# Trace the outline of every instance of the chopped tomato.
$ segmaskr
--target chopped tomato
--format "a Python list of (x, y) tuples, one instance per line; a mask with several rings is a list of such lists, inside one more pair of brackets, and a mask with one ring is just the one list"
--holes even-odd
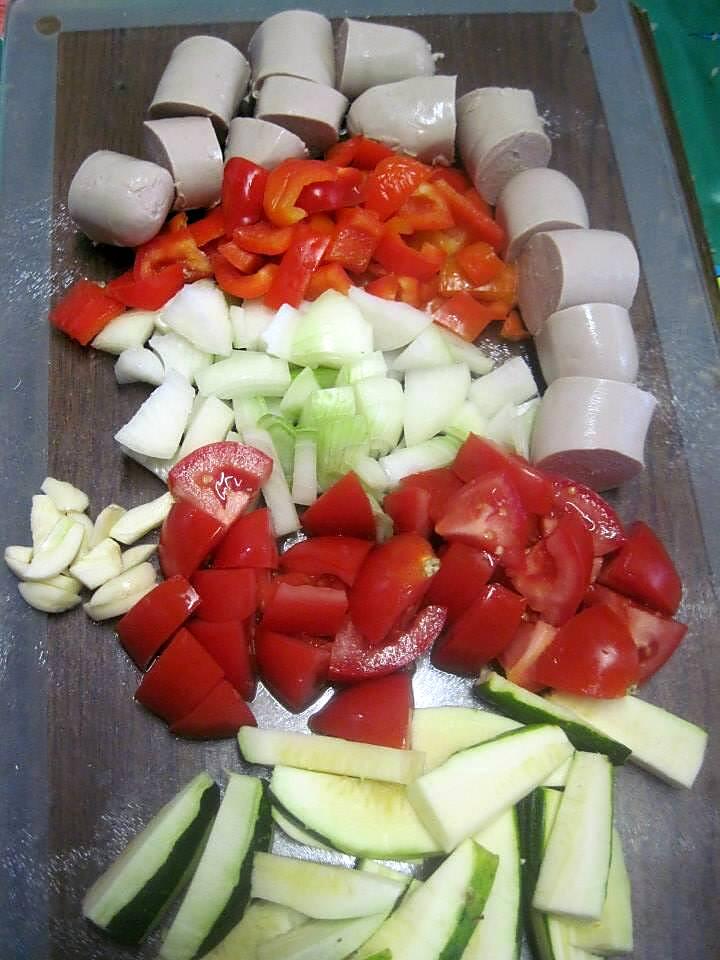
[(257, 583), (254, 569), (211, 569), (196, 571), (191, 581), (200, 597), (200, 603), (196, 612), (198, 618), (209, 621), (220, 622), (231, 620), (244, 620), (253, 615), (257, 607)]
[(429, 509), (431, 522), (435, 524), (444, 511), (447, 503), (462, 487), (462, 483), (450, 467), (446, 468), (436, 468), (407, 476), (400, 482), (400, 489), (411, 487), (427, 490), (430, 495)]
[(479, 477), (498, 472), (504, 473), (517, 492), (526, 511), (539, 515), (549, 513), (554, 503), (555, 490), (552, 482), (545, 474), (534, 468), (522, 458), (506, 451), (487, 439), (470, 434), (460, 448), (452, 465), (452, 470), (462, 480), (467, 482)]
[(428, 243), (424, 244), (419, 251), (409, 246), (402, 238), (400, 234), (394, 231), (387, 231), (380, 241), (375, 250), (374, 257), (386, 270), (400, 275), (414, 277), (418, 279), (428, 279), (434, 276), (440, 269), (445, 259), (445, 254), (437, 248)]
[(430, 649), (442, 630), (447, 616), (443, 607), (426, 606), (416, 614), (409, 625), (394, 630), (381, 647), (370, 645), (349, 618), (336, 636), (332, 646), (329, 674), (333, 681), (347, 683), (390, 674), (411, 664)]
[(261, 678), (271, 693), (290, 711), (299, 712), (311, 705), (328, 685), (328, 669), (331, 657), (329, 644), (320, 645), (298, 638), (277, 633), (261, 627), (257, 632), (255, 640), (256, 661)]
[(534, 667), (537, 660), (545, 649), (551, 645), (558, 629), (541, 620), (522, 622), (509, 646), (498, 656), (508, 680), (532, 691), (540, 690), (542, 685), (534, 679)]
[(232, 620), (217, 622), (209, 622), (196, 617), (186, 622), (186, 628), (217, 662), (222, 669), (228, 682), (232, 684), (244, 700), (252, 700), (256, 691), (256, 680), (250, 650), (248, 621)]
[(640, 670), (637, 650), (630, 632), (622, 619), (608, 607), (599, 605), (582, 610), (559, 628), (553, 641), (538, 658), (534, 666), (533, 674), (536, 682), (562, 691), (596, 697), (614, 698), (624, 696), (638, 680)]
[(338, 168), (332, 164), (320, 160), (288, 159), (281, 163), (269, 173), (265, 190), (264, 209), (267, 219), (277, 226), (290, 226), (306, 217), (306, 211), (298, 205), (298, 199), (303, 189), (309, 185), (338, 179)]
[(600, 573), (599, 582), (648, 606), (671, 617), (678, 609), (682, 594), (682, 584), (676, 568), (660, 540), (644, 522), (638, 521), (628, 527), (626, 542)]
[(235, 688), (228, 682), (223, 680), (211, 690), (209, 694), (190, 712), (170, 726), (170, 732), (176, 735), (192, 739), (220, 739), (235, 736), (241, 726), (258, 726), (249, 706), (243, 701)]
[(179, 461), (170, 471), (168, 478), (169, 491), (177, 499), (187, 501), (219, 520), (225, 527), (229, 527), (240, 515), (252, 506), (262, 486), (269, 477), (272, 470), (272, 460), (258, 449), (233, 442), (217, 442), (201, 447)]
[(189, 578), (204, 562), (223, 537), (225, 530), (223, 525), (218, 519), (186, 501), (180, 500), (174, 503), (162, 525), (158, 553), (161, 569), (166, 578), (180, 575)]
[(271, 288), (279, 268), (277, 263), (267, 263), (254, 273), (250, 274), (245, 274), (231, 265), (225, 258), (216, 252), (211, 258), (212, 266), (217, 283), (223, 291), (231, 296), (243, 299), (258, 299), (266, 295)]
[(422, 600), (433, 576), (439, 568), (439, 563), (429, 543), (423, 538), (413, 533), (397, 534), (371, 550), (360, 569), (349, 595), (349, 612), (354, 625), (371, 645), (379, 645), (407, 611), (416, 609)]
[(138, 280), (131, 269), (109, 283), (105, 289), (108, 294), (128, 307), (146, 310), (158, 310), (168, 302), (184, 285), (184, 277), (182, 265), (175, 263), (162, 268), (154, 275)]
[(411, 675), (406, 672), (397, 672), (385, 677), (366, 680), (336, 692), (328, 702), (309, 718), (308, 725), (311, 731), (315, 733), (355, 741), (402, 749), (408, 746), (409, 727), (413, 702)]
[(173, 576), (157, 585), (131, 608), (119, 621), (116, 628), (119, 639), (138, 667), (144, 669), (164, 644), (185, 622), (200, 604), (200, 596), (194, 588), (183, 576)]
[(334, 635), (342, 625), (348, 606), (348, 599), (344, 589), (336, 589), (311, 584), (303, 585), (295, 585), (285, 582), (278, 582), (266, 600), (263, 615), (263, 628), (288, 634), (306, 634), (329, 637)]
[(496, 320), (503, 319), (507, 313), (507, 305), (499, 301), (492, 303), (482, 303), (476, 300), (468, 292), (462, 291), (443, 301), (433, 314), (434, 321), (469, 342), (474, 342), (489, 324)]
[(180, 720), (197, 707), (223, 679), (223, 671), (214, 659), (187, 629), (181, 628), (144, 676), (135, 694), (135, 699), (149, 710), (161, 717), (170, 725)]
[(592, 535), (594, 556), (598, 557), (614, 551), (625, 543), (626, 537), (622, 524), (613, 508), (595, 491), (573, 480), (552, 477), (553, 499), (556, 509), (568, 512), (576, 512)]
[(366, 271), (379, 241), (383, 234), (383, 227), (377, 215), (373, 212), (360, 207), (355, 207), (342, 210), (338, 214), (335, 234), (326, 253), (326, 259), (338, 263), (355, 273), (362, 273)]
[(361, 566), (372, 546), (370, 540), (347, 536), (318, 536), (296, 543), (280, 556), (280, 565), (283, 570), (312, 575), (333, 575), (350, 587), (354, 582)]
[(520, 625), (526, 604), (522, 597), (499, 584), (494, 583), (483, 587), (474, 600), (452, 625), (449, 630), (434, 646), (432, 658), (435, 665), (445, 670), (462, 675), (476, 676), (483, 666), (503, 652), (511, 643)]
[(638, 683), (643, 683), (656, 673), (673, 654), (687, 633), (688, 626), (646, 609), (624, 596), (608, 588), (595, 584), (590, 588), (583, 601), (589, 604), (604, 604), (623, 619), (631, 634), (638, 650), (640, 670)]
[(412, 231), (433, 230), (443, 230), (454, 226), (454, 218), (442, 194), (432, 182), (423, 182), (411, 195), (399, 209), (398, 216), (408, 223)]
[(75, 282), (56, 305), (51, 309), (49, 317), (50, 323), (65, 334), (83, 345), (87, 345), (114, 318), (124, 312), (125, 307), (119, 300), (109, 295), (99, 284), (84, 280), (80, 280)]
[(199, 247), (189, 227), (173, 231), (161, 233), (136, 249), (133, 273), (136, 280), (143, 280), (156, 276), (169, 265), (180, 264), (186, 283), (212, 276), (212, 268), (209, 258)]
[(447, 179), (438, 178), (433, 182), (444, 198), (457, 223), (470, 229), (476, 239), (486, 241), (498, 252), (503, 248), (505, 241), (505, 233), (501, 226), (493, 219), (486, 205), (475, 191), (461, 193), (450, 184)]
[(225, 230), (229, 235), (237, 227), (255, 223), (261, 219), (266, 186), (269, 174), (266, 169), (243, 157), (233, 157), (225, 163), (222, 186), (221, 201)]
[(573, 514), (563, 514), (554, 530), (527, 550), (523, 556), (508, 567), (507, 573), (515, 589), (526, 598), (530, 607), (542, 616), (545, 621), (555, 626), (563, 624), (576, 612), (591, 581), (593, 557), (591, 536), (581, 520)]
[(503, 267), (503, 262), (497, 255), (494, 249), (489, 243), (482, 241), (477, 241), (462, 248), (457, 254), (457, 263), (463, 273), (474, 285), (483, 285), (493, 280), (501, 271)]
[(272, 256), (278, 256), (282, 254), (290, 247), (294, 234), (294, 226), (280, 227), (262, 221), (257, 223), (239, 227), (233, 231), (234, 242), (241, 248), (247, 252)]
[(230, 265), (244, 274), (255, 273), (264, 265), (264, 259), (261, 255), (250, 253), (244, 250), (234, 241), (227, 241), (217, 246), (217, 252), (227, 260)]
[(375, 212), (381, 220), (386, 220), (400, 209), (403, 204), (415, 191), (419, 185), (429, 179), (432, 173), (432, 168), (409, 157), (398, 154), (392, 154), (379, 162), (369, 175), (365, 183), (364, 194), (366, 208)]
[(383, 510), (392, 518), (394, 533), (414, 533), (426, 538), (430, 535), (432, 528), (430, 513), (431, 496), (429, 490), (420, 487), (406, 486), (387, 493), (383, 501)]
[(349, 472), (326, 491), (303, 513), (302, 522), (304, 529), (312, 535), (333, 535), (337, 534), (374, 540), (376, 536), (376, 526), (371, 503), (356, 474)]
[(199, 247), (204, 247), (209, 243), (222, 237), (225, 235), (225, 224), (222, 206), (219, 205), (202, 218), (190, 224), (187, 228)]
[(264, 305), (276, 310), (285, 303), (298, 307), (304, 297), (313, 273), (319, 266), (330, 242), (329, 236), (313, 230), (308, 224), (297, 227), (290, 246), (283, 256), (268, 291), (264, 295)]
[(521, 554), (528, 540), (530, 531), (529, 517), (515, 488), (502, 473), (496, 472), (473, 479), (449, 500), (435, 527), (436, 533), (452, 541), (460, 541), (487, 551), (507, 562)]
[(225, 537), (213, 556), (213, 565), (216, 569), (225, 568), (242, 568), (246, 567), (276, 569), (278, 565), (278, 553), (276, 541), (272, 529), (269, 512), (265, 507), (240, 516), (227, 531)]
[(427, 603), (447, 608), (447, 620), (450, 625), (467, 610), (493, 574), (497, 561), (489, 553), (460, 542), (450, 543), (441, 556), (441, 565), (430, 586), (426, 595)]
[(361, 201), (364, 176), (359, 169), (348, 167), (339, 167), (337, 171), (337, 179), (316, 183), (312, 183), (304, 187), (297, 198), (297, 206), (305, 210), (307, 214), (312, 214), (338, 210), (346, 207), (355, 206)]
[(341, 265), (335, 261), (319, 267), (311, 274), (305, 293), (305, 299), (312, 301), (328, 290), (332, 289), (347, 296), (352, 285), (352, 281)]

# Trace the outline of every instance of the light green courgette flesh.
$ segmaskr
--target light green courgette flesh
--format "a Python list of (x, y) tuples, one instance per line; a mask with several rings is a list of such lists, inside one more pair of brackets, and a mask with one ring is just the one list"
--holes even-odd
[(386, 912), (369, 916), (346, 920), (313, 920), (287, 933), (259, 946), (257, 953), (257, 960), (343, 960), (360, 947), (373, 935), (386, 918)]
[(506, 717), (471, 707), (456, 707), (446, 706), (416, 709), (412, 713), (410, 741), (412, 749), (425, 753), (425, 772), (434, 769), (456, 752), (492, 739), (501, 734), (520, 727), (519, 723)]
[(586, 924), (576, 924), (571, 926), (571, 940), (573, 944), (595, 954), (606, 955), (627, 954), (633, 952), (633, 926), (630, 882), (624, 859), (621, 839), (617, 830), (613, 829), (612, 849), (606, 897), (599, 921)]
[(271, 807), (271, 816), (274, 824), (284, 832), (294, 842), (319, 849), (323, 849), (327, 850), (331, 849), (328, 845), (324, 843), (318, 838), (304, 829), (297, 821), (277, 806)]
[(262, 901), (253, 901), (247, 908), (241, 919), (218, 945), (202, 957), (202, 960), (257, 960), (257, 950), (260, 944), (286, 933), (306, 922), (307, 918), (302, 914), (281, 905)]

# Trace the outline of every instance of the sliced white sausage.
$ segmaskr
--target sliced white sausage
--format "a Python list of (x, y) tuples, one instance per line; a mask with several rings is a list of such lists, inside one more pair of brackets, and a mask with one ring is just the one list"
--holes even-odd
[(205, 208), (213, 205), (220, 199), (223, 171), (223, 155), (210, 118), (193, 116), (146, 121), (143, 126), (145, 155), (151, 160), (159, 164), (169, 171), (174, 181), (176, 193), (174, 208), (178, 210)]
[(340, 125), (348, 103), (347, 99), (332, 87), (322, 85), (311, 80), (276, 75), (267, 77), (258, 93), (255, 112), (256, 117), (276, 124), (292, 132), (304, 142), (312, 153), (322, 153), (338, 140)]
[(507, 240), (505, 258), (510, 261), (516, 260), (523, 247), (534, 233), (566, 228), (588, 228), (589, 224), (587, 209), (582, 194), (574, 183), (565, 174), (553, 169), (541, 167), (522, 171), (514, 176), (504, 187), (497, 201), (496, 218), (506, 232)]
[(544, 129), (544, 123), (538, 112), (532, 91), (514, 88), (486, 87), (474, 90), (460, 98), (457, 105), (458, 127), (458, 145), (463, 163), (477, 189), (489, 203), (494, 204), (506, 183), (522, 170), (547, 166), (551, 153), (551, 143)]
[(251, 117), (237, 117), (230, 122), (225, 149), (225, 161), (235, 157), (243, 157), (271, 170), (286, 159), (307, 157), (308, 152), (304, 142), (292, 132), (274, 123)]
[(279, 75), (301, 78), (331, 87), (335, 86), (335, 64), (332, 26), (329, 20), (321, 14), (305, 10), (288, 10), (273, 15), (264, 20), (254, 33), (249, 45), (248, 52), (252, 67), (253, 93), (256, 94), (268, 77)]
[(250, 75), (250, 65), (244, 56), (235, 46), (220, 38), (200, 35), (188, 38), (175, 47), (160, 80), (148, 112), (150, 118), (159, 118), (195, 115), (208, 116), (219, 129), (224, 131), (246, 91)]
[(372, 86), (389, 83), (418, 76), (432, 76), (435, 71), (435, 62), (430, 45), (418, 32), (405, 28), (345, 18), (340, 24), (337, 34), (337, 86), (343, 94), (352, 99), (358, 96)]
[(518, 259), (519, 305), (527, 329), (534, 335), (538, 333), (550, 314), (570, 306), (593, 302), (612, 303), (629, 309), (635, 295), (639, 279), (639, 261), (634, 245), (627, 237), (615, 231), (575, 229), (566, 229), (535, 234), (527, 243)]
[(638, 368), (637, 344), (628, 312), (625, 308), (609, 303), (589, 303), (567, 308), (550, 315), (534, 342), (546, 384), (563, 377), (591, 377), (630, 382), (636, 379)]
[(440, 75), (414, 78), (372, 87), (359, 96), (352, 104), (347, 118), (348, 128), (353, 135), (360, 134), (380, 141), (393, 148), (397, 148), (427, 163), (452, 164), (454, 157), (456, 124), (455, 115), (455, 97), (456, 77)]
[(619, 485), (641, 471), (644, 464), (644, 443), (656, 401), (653, 395), (632, 384), (612, 380), (581, 377), (568, 377), (555, 380), (547, 389), (538, 408), (531, 441), (531, 460), (543, 469), (553, 473), (569, 477), (600, 491)]
[(171, 175), (162, 166), (111, 151), (100, 150), (88, 156), (78, 169), (70, 185), (68, 196), (69, 213), (80, 229), (94, 242), (133, 247), (148, 241), (160, 230), (174, 201), (175, 191)]

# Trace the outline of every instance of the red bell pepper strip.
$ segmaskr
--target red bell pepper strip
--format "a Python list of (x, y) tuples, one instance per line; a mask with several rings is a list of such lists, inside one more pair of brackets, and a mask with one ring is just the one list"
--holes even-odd
[(219, 205), (214, 208), (205, 216), (188, 225), (188, 229), (190, 233), (199, 247), (204, 247), (209, 243), (224, 236), (226, 232), (224, 216), (222, 206)]
[(196, 571), (191, 582), (201, 599), (195, 614), (200, 619), (213, 622), (221, 622), (229, 620), (245, 620), (256, 612), (257, 604), (257, 586), (255, 572), (250, 569), (212, 569)]
[(366, 208), (375, 212), (382, 221), (386, 220), (398, 211), (403, 204), (423, 182), (427, 181), (432, 176), (432, 168), (412, 158), (398, 154), (393, 154), (380, 161), (369, 175), (365, 183), (364, 194)]
[(356, 474), (350, 472), (325, 491), (312, 505), (306, 509), (302, 516), (303, 527), (311, 535), (341, 535), (376, 540), (376, 525), (371, 503)]
[(340, 166), (352, 165), (365, 170), (372, 170), (383, 159), (393, 154), (392, 150), (383, 143), (361, 136), (356, 136), (333, 145), (326, 153), (325, 159)]
[(462, 543), (456, 542), (450, 544), (441, 555), (440, 569), (431, 582), (425, 598), (428, 603), (446, 608), (448, 624), (452, 624), (466, 611), (477, 597), (479, 592), (491, 578), (497, 565), (497, 560), (486, 552)]
[(384, 232), (382, 224), (377, 215), (359, 206), (341, 210), (338, 215), (335, 234), (326, 254), (326, 259), (338, 262), (349, 270), (355, 273), (362, 273), (366, 271), (376, 247)]
[(224, 257), (217, 253), (212, 256), (212, 266), (217, 283), (226, 294), (243, 299), (258, 299), (262, 297), (270, 290), (279, 268), (276, 263), (267, 263), (253, 274), (244, 274), (231, 265)]
[(350, 587), (355, 581), (361, 566), (372, 546), (370, 541), (353, 536), (316, 536), (295, 544), (280, 556), (280, 566), (282, 570), (314, 575), (334, 575)]
[(180, 263), (186, 283), (212, 276), (212, 268), (209, 258), (199, 247), (189, 227), (170, 232), (161, 233), (136, 249), (133, 272), (136, 279), (140, 280), (155, 276), (166, 266)]
[(304, 210), (308, 215), (312, 214), (338, 210), (342, 208), (356, 206), (362, 198), (362, 187), (364, 176), (360, 170), (350, 167), (339, 167), (337, 173), (337, 179), (318, 183), (311, 183), (303, 188), (296, 201), (298, 207)]
[(445, 181), (459, 193), (464, 194), (467, 190), (472, 189), (472, 185), (469, 179), (460, 169), (453, 167), (437, 166), (434, 170), (431, 178), (431, 182), (440, 179)]
[(157, 585), (128, 611), (118, 623), (116, 628), (119, 639), (136, 664), (143, 670), (162, 646), (190, 616), (200, 604), (200, 596), (191, 584), (182, 576), (174, 576)]
[(306, 640), (277, 633), (261, 627), (256, 634), (255, 643), (256, 661), (261, 678), (272, 694), (291, 712), (301, 712), (316, 700), (328, 685), (328, 670), (331, 656), (329, 644), (319, 645)]
[(87, 345), (112, 319), (124, 312), (125, 307), (121, 302), (106, 293), (105, 289), (98, 284), (85, 280), (79, 280), (64, 294), (62, 298), (51, 310), (49, 316), (50, 323), (65, 334), (83, 345)]
[(310, 278), (305, 293), (305, 299), (312, 301), (328, 290), (332, 289), (346, 296), (352, 285), (351, 279), (339, 263), (328, 263), (317, 268)]
[(398, 210), (398, 217), (406, 221), (413, 231), (436, 230), (442, 230), (455, 226), (454, 218), (447, 203), (442, 194), (432, 182), (423, 182)]
[(241, 726), (258, 726), (250, 707), (242, 699), (234, 687), (227, 681), (223, 680), (188, 714), (170, 725), (170, 732), (178, 736), (193, 739), (220, 739), (235, 736)]
[(135, 694), (135, 699), (149, 710), (155, 713), (171, 724), (186, 716), (200, 704), (223, 679), (223, 671), (214, 659), (187, 629), (181, 628), (144, 676)]
[(256, 273), (264, 264), (264, 258), (260, 255), (248, 252), (243, 249), (234, 241), (226, 241), (217, 245), (217, 252), (222, 256), (237, 270), (244, 274)]
[(232, 157), (225, 165), (222, 184), (221, 203), (226, 233), (231, 234), (235, 228), (245, 225), (255, 223), (261, 219), (266, 186), (269, 174), (266, 169), (243, 157)]
[(308, 225), (303, 224), (297, 228), (290, 246), (282, 258), (268, 290), (263, 297), (265, 305), (276, 310), (285, 303), (298, 307), (305, 295), (311, 276), (320, 264), (330, 241), (330, 237), (314, 230)]
[(278, 582), (265, 603), (262, 623), (264, 628), (287, 634), (306, 634), (325, 637), (334, 636), (343, 622), (348, 606), (346, 591), (310, 584), (295, 585), (284, 582)]
[(255, 568), (276, 569), (278, 565), (278, 553), (277, 544), (273, 533), (268, 508), (261, 508), (240, 516), (227, 531), (225, 537), (213, 556), (213, 567), (217, 569), (228, 568)]
[(143, 279), (137, 279), (132, 270), (126, 272), (109, 283), (106, 288), (107, 293), (128, 307), (146, 310), (158, 310), (174, 296), (184, 286), (184, 276), (182, 266), (176, 262), (160, 269), (157, 274)]
[(387, 300), (396, 300), (400, 289), (398, 279), (394, 274), (387, 274), (376, 278), (366, 284), (365, 288), (367, 292)]
[(599, 582), (670, 617), (678, 610), (682, 594), (682, 584), (676, 568), (660, 540), (645, 523), (638, 521), (628, 527), (626, 541), (615, 556), (611, 558), (599, 576)]
[(382, 646), (371, 646), (348, 618), (333, 642), (328, 673), (332, 681), (347, 683), (390, 674), (412, 663), (430, 649), (442, 630), (447, 616), (443, 607), (426, 606), (416, 615), (407, 627), (395, 629)]
[(225, 531), (223, 524), (216, 518), (190, 503), (181, 500), (174, 503), (162, 525), (158, 550), (158, 556), (163, 574), (167, 578), (179, 575), (189, 578), (199, 568), (222, 539)]
[(324, 706), (310, 717), (308, 724), (311, 731), (318, 734), (355, 741), (402, 749), (408, 746), (409, 727), (413, 703), (412, 690), (412, 679), (409, 672), (403, 671), (386, 676), (367, 680), (336, 692)]
[(460, 249), (456, 257), (459, 268), (474, 285), (483, 285), (496, 278), (503, 268), (503, 262), (497, 255), (491, 245), (484, 241), (477, 241)]
[(223, 670), (226, 678), (235, 688), (244, 700), (251, 700), (256, 694), (256, 679), (251, 657), (248, 621), (236, 620), (214, 622), (193, 618), (186, 623), (186, 628), (211, 655)]
[(429, 279), (438, 273), (445, 260), (446, 256), (442, 251), (428, 243), (423, 244), (419, 251), (409, 246), (396, 231), (390, 230), (385, 233), (375, 250), (374, 257), (379, 263), (389, 271), (400, 275), (414, 277), (420, 279)]
[(462, 291), (443, 301), (433, 314), (434, 321), (469, 342), (474, 342), (491, 322), (504, 319), (507, 314), (507, 305), (499, 301), (492, 303), (481, 303), (474, 299), (469, 293)]
[(263, 254), (270, 256), (278, 256), (284, 253), (291, 244), (294, 233), (294, 227), (278, 227), (263, 220), (257, 223), (237, 228), (233, 233), (233, 238), (236, 244), (242, 249), (252, 253)]
[(497, 252), (503, 248), (505, 241), (505, 231), (492, 217), (487, 206), (473, 190), (462, 194), (450, 184), (447, 179), (437, 178), (433, 183), (445, 200), (456, 222), (469, 228), (476, 239), (488, 242)]
[(338, 179), (338, 168), (332, 164), (320, 160), (288, 159), (280, 164), (269, 173), (264, 194), (264, 209), (267, 219), (277, 226), (290, 226), (306, 217), (306, 211), (299, 206), (297, 202), (301, 192), (307, 185)]

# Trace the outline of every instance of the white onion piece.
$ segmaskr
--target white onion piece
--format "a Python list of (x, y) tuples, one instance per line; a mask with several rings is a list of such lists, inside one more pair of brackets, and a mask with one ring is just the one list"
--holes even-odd
[(469, 369), (466, 364), (457, 363), (442, 366), (408, 370), (405, 377), (405, 398), (404, 431), (405, 441), (408, 447), (413, 446), (431, 438), (442, 431), (452, 420), (466, 399), (471, 382)]
[(120, 356), (124, 350), (135, 347), (141, 347), (152, 334), (155, 324), (155, 312), (144, 310), (129, 310), (112, 319), (100, 332), (91, 343), (92, 348)]
[(453, 363), (453, 358), (438, 329), (437, 325), (431, 324), (422, 331), (392, 362), (392, 369), (400, 372), (427, 367), (444, 366)]
[(402, 386), (397, 380), (387, 377), (372, 377), (357, 382), (354, 386), (356, 404), (358, 412), (364, 416), (368, 426), (370, 445), (369, 449), (372, 456), (388, 454), (397, 446), (402, 432), (405, 412), (405, 397)]
[(317, 449), (316, 430), (299, 429), (296, 433), (293, 467), (292, 489), (291, 494), (294, 503), (307, 506), (314, 502), (317, 498), (318, 493), (317, 472)]
[(184, 337), (168, 329), (166, 333), (157, 332), (150, 338), (148, 346), (160, 357), (165, 373), (172, 369), (181, 374), (192, 383), (199, 371), (211, 365), (213, 361), (212, 355), (199, 349)]
[(176, 372), (171, 370), (161, 385), (155, 389), (128, 423), (115, 434), (116, 442), (142, 455), (165, 459), (172, 457), (178, 448), (189, 419), (195, 394), (193, 388), (187, 380)]
[(232, 349), (232, 330), (227, 302), (223, 293), (212, 280), (207, 279), (185, 285), (161, 310), (162, 319), (170, 329), (184, 337), (200, 350), (206, 353), (221, 356), (229, 356)]
[(490, 372), (494, 365), (493, 360), (479, 348), (473, 344), (466, 341), (451, 331), (436, 325), (438, 331), (450, 353), (452, 360), (466, 363), (472, 373), (481, 376)]
[(352, 286), (349, 292), (348, 297), (359, 309), (373, 329), (374, 349), (384, 351), (406, 346), (433, 322), (430, 314), (402, 302), (389, 301), (368, 293), (362, 288)]
[(395, 486), (405, 477), (415, 473), (446, 466), (453, 462), (460, 444), (450, 437), (438, 436), (411, 447), (400, 447), (387, 456), (381, 458), (379, 462), (388, 477), (391, 487)]
[(269, 511), (274, 535), (278, 537), (294, 532), (300, 528), (300, 521), (281, 465), (270, 434), (266, 430), (256, 427), (245, 430), (243, 435), (245, 443), (254, 447), (272, 458), (273, 462), (273, 468), (270, 476), (262, 488), (263, 495)]
[(213, 395), (223, 399), (233, 399), (237, 397), (272, 396), (282, 397), (290, 384), (291, 376), (287, 361), (259, 352), (243, 351), (233, 351), (232, 355), (197, 373), (196, 380), (200, 393), (204, 395)]
[(178, 461), (200, 447), (224, 440), (234, 421), (233, 409), (216, 397), (211, 397), (199, 397), (200, 402), (196, 407), (177, 454)]
[(275, 311), (267, 307), (260, 301), (246, 300), (242, 306), (232, 305), (229, 309), (231, 323), (233, 334), (233, 347), (237, 349), (259, 350), (263, 348), (262, 335), (275, 317)]
[(162, 361), (149, 349), (142, 347), (135, 347), (124, 350), (119, 356), (114, 368), (116, 380), (119, 384), (124, 384), (136, 382), (141, 382), (156, 386), (162, 383), (165, 373)]
[(274, 315), (270, 323), (265, 328), (260, 336), (261, 349), (271, 355), (287, 361), (292, 360), (295, 334), (302, 318), (299, 311), (288, 304), (283, 304)]
[(538, 391), (532, 372), (523, 358), (516, 357), (507, 361), (486, 375), (474, 381), (470, 389), (470, 398), (484, 416), (490, 418), (507, 404), (517, 404), (536, 396)]

